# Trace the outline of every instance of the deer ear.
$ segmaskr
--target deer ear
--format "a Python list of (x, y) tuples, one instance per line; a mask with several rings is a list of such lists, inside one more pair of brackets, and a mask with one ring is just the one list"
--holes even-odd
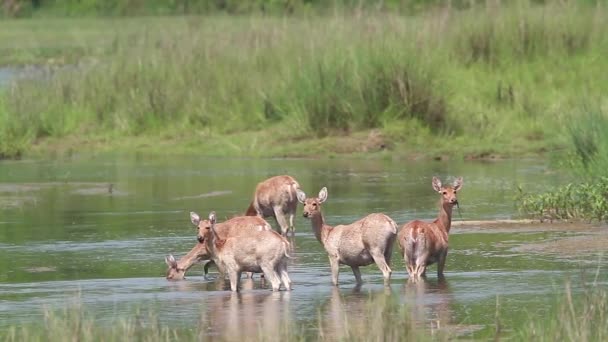
[(432, 186), (435, 191), (441, 193), (442, 184), (440, 179), (436, 177), (433, 177), (432, 182)]
[(318, 197), (319, 203), (322, 203), (326, 201), (328, 196), (328, 192), (326, 187), (323, 187), (320, 191)]
[(463, 178), (461, 177), (459, 177), (454, 181), (453, 186), (454, 191), (457, 191), (461, 189), (463, 184)]
[(171, 254), (165, 257), (165, 261), (167, 265), (168, 266), (172, 268), (177, 268), (177, 263), (174, 257)]
[(193, 212), (190, 212), (190, 214), (191, 222), (196, 226), (198, 226), (200, 222), (200, 217), (197, 213)]
[(208, 216), (210, 223), (211, 227), (210, 228), (214, 236), (218, 237), (217, 231), (215, 229), (216, 218), (216, 214), (215, 211), (211, 211), (213, 212), (210, 212), (209, 217)]
[(306, 199), (306, 195), (302, 190), (298, 189), (297, 188), (296, 195), (297, 193), (297, 198), (299, 202), (304, 204)]

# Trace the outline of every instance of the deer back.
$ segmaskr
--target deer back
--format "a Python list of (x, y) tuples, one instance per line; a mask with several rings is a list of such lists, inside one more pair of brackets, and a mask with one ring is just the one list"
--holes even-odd
[(294, 211), (297, 206), (297, 196), (296, 192), (299, 188), (299, 184), (293, 177), (286, 175), (281, 175), (270, 178), (258, 184), (255, 192), (253, 204), (256, 210), (268, 216), (273, 216), (273, 208), (276, 206), (280, 206), (284, 212), (290, 211)]

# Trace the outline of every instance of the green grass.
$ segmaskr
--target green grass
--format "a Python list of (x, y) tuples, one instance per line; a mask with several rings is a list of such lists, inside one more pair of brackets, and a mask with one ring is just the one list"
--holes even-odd
[(520, 211), (526, 215), (542, 219), (557, 220), (579, 219), (583, 220), (604, 222), (608, 222), (608, 179), (605, 174), (608, 166), (608, 119), (600, 104), (584, 104), (572, 115), (578, 119), (569, 123), (566, 127), (566, 138), (570, 147), (566, 152), (555, 158), (555, 163), (567, 170), (577, 180), (568, 184), (559, 186), (543, 193), (527, 193), (520, 189), (520, 193), (516, 201)]
[(38, 151), (94, 149), (144, 145), (168, 146), (167, 152), (196, 146), (213, 154), (239, 156), (305, 156), (390, 150), (397, 155), (473, 157), (536, 154), (568, 146), (564, 124), (572, 120), (581, 97), (599, 97), (606, 82), (607, 25), (606, 10), (564, 1), (537, 6), (522, 2), (505, 7), (480, 6), (464, 11), (447, 8), (411, 16), (367, 13), (362, 15), (334, 13), (330, 16), (296, 17), (260, 17), (198, 16), (107, 19), (34, 19), (0, 22), (0, 64), (39, 63), (49, 66), (51, 76), (21, 80), (0, 91), (0, 155), (8, 158)]
[[(596, 282), (590, 284), (580, 293), (574, 293), (567, 282), (563, 293), (555, 297), (555, 305), (542, 315), (533, 314), (520, 326), (503, 326), (499, 313), (501, 305), (497, 302), (496, 324), (487, 332), (495, 336), (472, 335), (466, 329), (459, 331), (458, 326), (438, 328), (415, 321), (411, 316), (407, 305), (398, 304), (390, 295), (370, 297), (366, 305), (368, 321), (361, 321), (360, 317), (353, 317), (343, 308), (341, 314), (333, 313), (332, 318), (341, 323), (331, 325), (321, 311), (311, 322), (281, 322), (273, 326), (272, 331), (265, 330), (260, 326), (258, 331), (246, 332), (257, 340), (297, 341), (312, 340), (329, 341), (338, 340), (361, 341), (443, 341), (461, 339), (499, 340), (503, 338), (530, 341), (604, 341), (608, 335), (608, 300), (605, 287)], [(94, 314), (77, 301), (61, 309), (44, 308), (44, 318), (41, 322), (10, 326), (0, 331), (0, 338), (4, 341), (148, 341), (207, 340), (210, 327), (208, 319), (202, 313), (196, 324), (186, 326), (164, 322), (160, 319), (155, 308), (136, 310), (132, 315), (98, 322)], [(230, 340), (229, 331), (213, 337), (220, 340)]]

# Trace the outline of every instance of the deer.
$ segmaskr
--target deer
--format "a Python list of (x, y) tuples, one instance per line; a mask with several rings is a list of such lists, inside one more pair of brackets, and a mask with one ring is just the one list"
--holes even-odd
[(237, 292), (242, 272), (263, 272), (265, 280), (269, 280), (273, 291), (279, 291), (282, 283), (285, 290), (291, 290), (291, 281), (287, 272), (290, 244), (282, 235), (273, 230), (263, 218), (256, 216), (248, 216), (236, 217), (222, 223), (216, 224), (216, 216), (214, 211), (210, 213), (207, 220), (202, 220), (196, 212), (190, 212), (191, 222), (198, 227), (197, 240), (201, 243), (205, 244), (213, 260), (222, 273), (229, 276), (231, 291)]
[(300, 187), (298, 182), (293, 177), (286, 175), (280, 175), (265, 180), (257, 184), (253, 199), (244, 215), (249, 216), (259, 216), (263, 218), (274, 217), (281, 230), (281, 234), (285, 237), (290, 229), (293, 237), (295, 235), (294, 218), (296, 214), (297, 204), (298, 204), (296, 190)]
[(398, 235), (398, 244), (403, 256), (410, 279), (415, 281), (426, 276), (426, 270), (428, 266), (437, 263), (437, 276), (442, 279), (448, 250), (448, 239), (451, 226), (452, 212), (453, 206), (458, 204), (457, 193), (462, 187), (463, 183), (462, 177), (457, 178), (452, 185), (444, 186), (439, 178), (433, 176), (432, 181), (432, 188), (441, 195), (440, 205), (438, 217), (432, 222), (426, 222), (419, 220), (414, 220), (403, 225)]
[(211, 260), (211, 257), (207, 249), (205, 244), (197, 243), (188, 253), (178, 260), (171, 254), (165, 257), (165, 261), (168, 267), (166, 274), (166, 280), (183, 280), (187, 271), (196, 263), (207, 260), (204, 266), (204, 277), (207, 278), (209, 267), (216, 264)]
[(298, 189), (297, 194), (298, 201), (304, 204), (303, 216), (311, 220), (311, 226), (316, 238), (322, 245), (328, 254), (329, 258), (332, 276), (332, 284), (338, 287), (339, 264), (347, 265), (351, 267), (358, 285), (362, 283), (361, 273), (359, 267), (375, 263), (382, 272), (385, 285), (389, 285), (391, 274), (390, 263), (393, 245), (396, 238), (397, 224), (387, 215), (380, 213), (373, 213), (349, 225), (340, 225), (333, 227), (326, 224), (320, 205), (328, 199), (327, 187), (323, 187), (316, 198), (307, 198), (305, 193)]

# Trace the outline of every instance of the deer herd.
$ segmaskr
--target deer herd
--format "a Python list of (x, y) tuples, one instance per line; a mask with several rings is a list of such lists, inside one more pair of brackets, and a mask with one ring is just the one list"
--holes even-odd
[[(303, 216), (310, 220), (313, 233), (328, 254), (332, 284), (338, 286), (339, 265), (350, 266), (358, 285), (362, 283), (360, 267), (375, 263), (382, 273), (385, 285), (389, 285), (392, 271), (390, 266), (393, 247), (396, 239), (410, 280), (415, 282), (426, 276), (426, 268), (437, 262), (437, 275), (442, 278), (448, 250), (448, 242), (453, 206), (458, 204), (457, 193), (462, 187), (463, 181), (460, 176), (450, 185), (445, 185), (435, 176), (432, 180), (432, 188), (441, 195), (438, 218), (432, 222), (416, 220), (404, 224), (401, 228), (387, 215), (380, 213), (372, 213), (350, 224), (333, 226), (326, 225), (321, 206), (328, 198), (328, 190), (324, 186), (315, 197), (309, 197), (301, 190), (298, 182), (291, 176), (283, 175), (270, 178), (258, 184), (251, 203), (244, 216), (238, 216), (219, 223), (213, 210), (204, 220), (195, 212), (190, 212), (190, 220), (197, 229), (197, 244), (184, 256), (177, 261), (171, 254), (164, 259), (168, 267), (166, 278), (170, 280), (182, 280), (189, 268), (196, 263), (206, 261), (204, 272), (206, 278), (210, 265), (216, 265), (222, 278), (228, 275), (231, 291), (238, 291), (242, 272), (246, 272), (250, 278), (255, 273), (263, 273), (264, 280), (269, 282), (273, 291), (279, 291), (282, 285), (285, 290), (291, 290), (292, 286), (287, 269), (292, 249), (288, 236), (295, 236), (294, 220), (298, 203), (303, 203)], [(282, 233), (277, 233), (265, 219), (274, 217)]]

